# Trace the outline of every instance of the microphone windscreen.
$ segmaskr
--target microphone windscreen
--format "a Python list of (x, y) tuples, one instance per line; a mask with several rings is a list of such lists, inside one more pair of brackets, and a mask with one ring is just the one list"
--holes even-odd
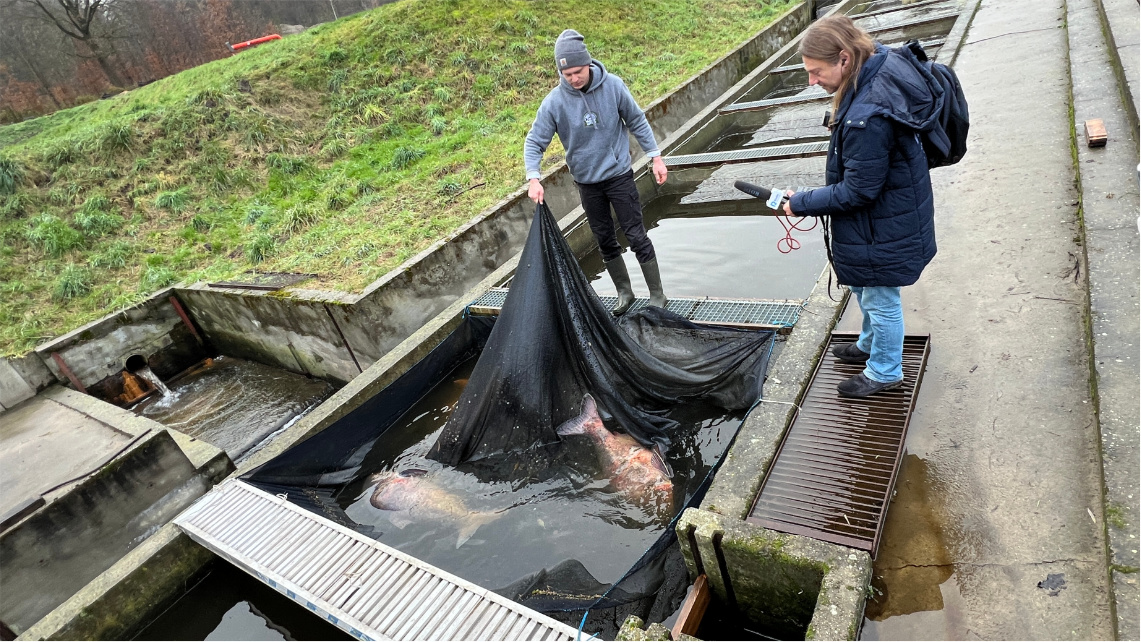
[(769, 189), (762, 187), (743, 181), (737, 180), (734, 184), (735, 188), (749, 195), (766, 200), (770, 199), (771, 193)]

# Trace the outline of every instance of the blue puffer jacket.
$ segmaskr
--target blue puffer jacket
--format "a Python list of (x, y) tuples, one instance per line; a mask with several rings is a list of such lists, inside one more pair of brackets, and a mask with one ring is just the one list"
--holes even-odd
[(876, 52), (865, 63), (858, 77), (855, 92), (849, 92), (838, 108), (838, 124), (832, 132), (826, 172), (827, 187), (794, 194), (789, 204), (794, 214), (805, 216), (831, 216), (831, 255), (837, 276), (841, 284), (856, 286), (905, 286), (915, 283), (936, 252), (932, 188), (926, 158), (917, 132), (931, 125), (938, 116), (943, 92), (929, 72), (877, 43)]

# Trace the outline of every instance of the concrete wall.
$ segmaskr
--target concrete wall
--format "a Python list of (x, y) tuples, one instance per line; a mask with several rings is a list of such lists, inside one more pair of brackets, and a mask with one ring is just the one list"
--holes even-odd
[(327, 306), (323, 301), (281, 297), (275, 293), (212, 289), (203, 284), (192, 288), (178, 289), (178, 295), (217, 353), (244, 358), (299, 373), (339, 382), (347, 382), (360, 373), (329, 312), (334, 305)]
[(699, 509), (687, 509), (677, 523), (679, 540), (691, 577), (704, 572), (716, 600), (749, 620), (763, 631), (782, 639), (795, 639), (795, 634), (803, 630), (805, 639), (856, 640), (862, 622), (867, 587), (871, 581), (872, 563), (868, 553), (799, 536), (779, 533)]
[(122, 392), (122, 382), (119, 376), (128, 357), (141, 354), (160, 378), (169, 378), (207, 356), (205, 348), (194, 336), (194, 331), (183, 322), (171, 300), (174, 291), (168, 289), (159, 292), (142, 303), (106, 316), (41, 345), (23, 357), (0, 360), (0, 407), (9, 408), (55, 382), (75, 386), (56, 360), (57, 355), (86, 392), (110, 400)]
[(152, 534), (209, 489), (212, 482), (196, 473), (195, 468), (169, 433), (164, 430), (155, 433), (127, 454), (109, 464), (75, 489), (0, 536), (0, 565), (3, 569), (4, 583), (9, 587), (25, 587), (18, 591), (9, 590), (0, 604), (0, 618), (16, 632), (27, 629), (112, 565), (137, 544)]
[(0, 358), (0, 412), (11, 408), (57, 382), (55, 376), (38, 355), (33, 353), (20, 357)]

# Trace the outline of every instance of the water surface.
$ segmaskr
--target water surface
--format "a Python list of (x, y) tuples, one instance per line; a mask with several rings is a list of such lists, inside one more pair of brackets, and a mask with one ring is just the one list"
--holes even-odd
[(134, 412), (222, 449), (235, 461), (264, 439), (331, 395), (335, 388), (327, 382), (246, 360), (224, 356), (208, 360), (181, 378), (168, 383), (170, 394), (163, 396), (153, 395), (132, 408)]

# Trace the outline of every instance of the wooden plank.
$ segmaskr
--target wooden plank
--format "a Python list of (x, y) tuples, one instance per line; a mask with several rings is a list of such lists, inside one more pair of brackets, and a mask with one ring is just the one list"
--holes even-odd
[(672, 639), (677, 640), (683, 634), (696, 637), (699, 628), (711, 598), (706, 575), (702, 574), (697, 577), (692, 589), (684, 602), (680, 613), (671, 632)]

